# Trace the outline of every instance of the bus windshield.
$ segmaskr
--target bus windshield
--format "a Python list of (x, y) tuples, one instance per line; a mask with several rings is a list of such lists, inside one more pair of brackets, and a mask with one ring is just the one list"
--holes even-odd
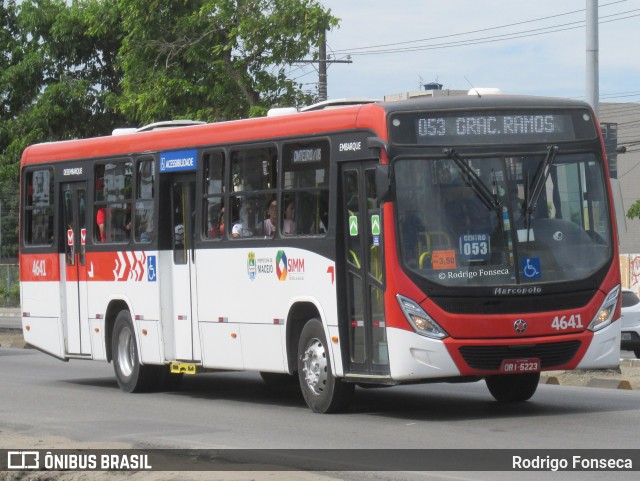
[(556, 146), (550, 146), (546, 153), (521, 155), (489, 156), (460, 155), (446, 148), (441, 159), (401, 158), (394, 161), (400, 258), (405, 268), (432, 282), (445, 286), (502, 286), (547, 283), (582, 280), (592, 275), (607, 263), (613, 253), (608, 206), (601, 160), (592, 153), (564, 153)]

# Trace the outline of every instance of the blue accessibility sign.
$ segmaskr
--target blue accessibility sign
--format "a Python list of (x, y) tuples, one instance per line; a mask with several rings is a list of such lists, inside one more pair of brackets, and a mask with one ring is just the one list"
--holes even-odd
[(523, 258), (521, 262), (522, 274), (524, 278), (530, 280), (539, 279), (541, 276), (540, 258)]
[(189, 150), (173, 151), (160, 153), (160, 172), (166, 173), (167, 172), (188, 171), (197, 169), (197, 149), (191, 149)]

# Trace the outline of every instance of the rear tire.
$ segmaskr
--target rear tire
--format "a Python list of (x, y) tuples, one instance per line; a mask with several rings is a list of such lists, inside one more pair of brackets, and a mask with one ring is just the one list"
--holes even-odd
[(540, 380), (540, 372), (535, 373), (515, 374), (490, 376), (485, 379), (488, 388), (493, 397), (499, 402), (506, 403), (514, 403), (526, 401), (532, 397), (536, 391)]
[(122, 391), (131, 393), (136, 392), (144, 392), (149, 391), (157, 387), (161, 379), (161, 366), (147, 365), (141, 365), (140, 363), (135, 334), (129, 311), (121, 310), (116, 318), (112, 339), (112, 349), (114, 369), (118, 384)]
[(640, 359), (640, 348), (635, 348), (633, 351), (636, 358)]
[(317, 319), (311, 319), (305, 325), (302, 330), (298, 346), (298, 375), (301, 388), (305, 401), (312, 410), (317, 413), (331, 413), (343, 410), (349, 405), (354, 388), (354, 384), (344, 382), (334, 376), (328, 351), (328, 346), (322, 323)]

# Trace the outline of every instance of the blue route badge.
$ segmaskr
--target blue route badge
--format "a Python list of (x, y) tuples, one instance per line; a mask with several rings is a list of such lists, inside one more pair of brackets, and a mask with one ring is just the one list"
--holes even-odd
[(523, 258), (521, 262), (522, 273), (525, 279), (529, 280), (533, 280), (541, 278), (541, 273), (540, 262), (539, 258)]
[(157, 280), (156, 261), (156, 256), (148, 256), (147, 259), (147, 278), (149, 282), (154, 282)]
[(491, 257), (490, 244), (490, 236), (487, 234), (465, 234), (459, 237), (459, 244), (460, 254), (465, 258), (469, 260), (487, 260)]

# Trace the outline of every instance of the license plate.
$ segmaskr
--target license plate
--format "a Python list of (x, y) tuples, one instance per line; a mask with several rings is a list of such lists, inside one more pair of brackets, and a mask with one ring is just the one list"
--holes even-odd
[(536, 358), (532, 358), (528, 359), (509, 359), (503, 360), (502, 365), (501, 363), (500, 371), (504, 373), (519, 373), (536, 372), (540, 371), (540, 359)]
[(621, 339), (624, 340), (631, 340), (631, 333), (626, 332), (622, 332), (622, 336)]

